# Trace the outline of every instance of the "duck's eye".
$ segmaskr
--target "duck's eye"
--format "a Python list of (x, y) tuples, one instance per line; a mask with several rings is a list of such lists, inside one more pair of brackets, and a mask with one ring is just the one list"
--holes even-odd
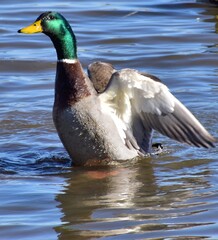
[(49, 17), (48, 15), (48, 20), (52, 20), (56, 18), (52, 15), (50, 15)]

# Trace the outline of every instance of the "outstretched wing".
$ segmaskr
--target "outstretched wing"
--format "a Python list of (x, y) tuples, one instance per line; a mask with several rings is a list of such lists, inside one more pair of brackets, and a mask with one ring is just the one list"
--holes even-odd
[[(144, 151), (148, 151), (149, 148), (145, 146), (151, 145), (151, 133), (152, 129), (159, 131), (160, 133), (178, 141), (199, 147), (214, 147), (215, 140), (185, 106), (171, 94), (167, 87), (158, 80), (158, 78), (153, 79), (152, 75), (140, 74), (138, 71), (130, 69), (124, 69), (114, 73), (111, 78), (110, 84), (105, 92), (101, 94), (100, 98), (103, 103), (110, 107), (111, 110), (125, 123), (126, 129), (131, 130), (134, 137), (140, 140), (139, 145)], [(142, 136), (139, 131), (147, 131), (147, 133)], [(139, 129), (136, 131), (133, 129)]]

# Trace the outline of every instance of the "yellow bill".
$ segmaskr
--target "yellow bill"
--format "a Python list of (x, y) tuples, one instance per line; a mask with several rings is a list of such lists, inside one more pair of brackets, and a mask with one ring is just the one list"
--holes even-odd
[(20, 33), (30, 34), (37, 33), (41, 33), (43, 30), (41, 24), (41, 20), (37, 20), (39, 21), (36, 21), (32, 24), (17, 31)]

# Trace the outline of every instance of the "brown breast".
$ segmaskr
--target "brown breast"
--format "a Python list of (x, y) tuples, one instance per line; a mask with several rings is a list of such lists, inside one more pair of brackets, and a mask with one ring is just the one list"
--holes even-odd
[(79, 61), (74, 62), (76, 63), (58, 62), (57, 65), (56, 77), (55, 88), (55, 105), (59, 108), (65, 108), (74, 105), (75, 103), (88, 96), (96, 93), (90, 81), (86, 75), (85, 74)]

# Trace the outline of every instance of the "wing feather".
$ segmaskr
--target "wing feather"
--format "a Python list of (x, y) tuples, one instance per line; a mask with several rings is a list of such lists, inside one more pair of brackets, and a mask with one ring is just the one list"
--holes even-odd
[[(176, 98), (172, 95), (167, 87), (157, 78), (153, 79), (153, 75), (141, 74), (138, 71), (130, 69), (124, 69), (113, 73), (108, 87), (105, 92), (101, 94), (100, 98), (105, 104), (109, 104), (114, 109), (114, 113), (123, 121), (127, 129), (131, 129), (138, 144), (141, 148), (147, 152), (151, 147), (152, 129), (156, 130), (164, 135), (181, 142), (200, 147), (214, 147), (214, 142), (216, 141), (207, 131), (188, 109)], [(144, 134), (139, 134), (139, 132), (133, 129), (138, 129), (145, 132)], [(140, 120), (134, 121), (135, 116), (139, 116)]]
[(88, 66), (88, 75), (93, 84), (94, 87), (98, 93), (102, 93), (106, 88), (113, 73), (116, 71), (112, 65), (108, 63), (97, 61), (99, 62), (94, 62)]

